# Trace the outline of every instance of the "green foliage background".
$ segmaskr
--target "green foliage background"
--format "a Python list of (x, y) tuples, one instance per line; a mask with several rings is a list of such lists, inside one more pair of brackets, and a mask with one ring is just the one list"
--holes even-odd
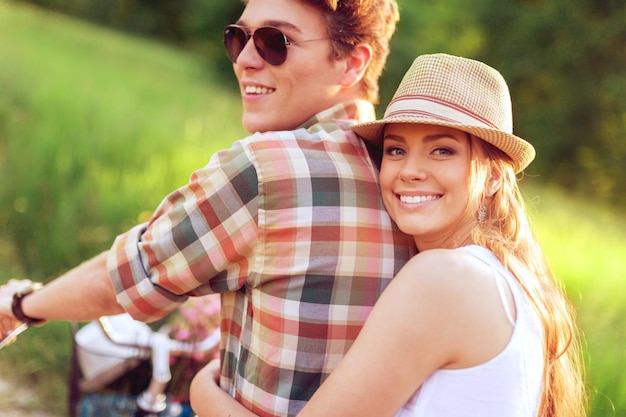
[[(240, 104), (230, 67), (219, 42), (223, 26), (237, 19), (242, 6), (237, 0), (138, 1), (42, 0), (35, 2), (0, 0), (0, 283), (13, 276), (45, 281), (110, 246), (112, 239), (152, 211), (166, 193), (185, 183), (191, 172), (205, 164), (213, 153), (245, 134), (240, 125)], [(591, 417), (626, 415), (626, 385), (620, 371), (626, 361), (626, 308), (624, 304), (626, 260), (626, 229), (623, 219), (626, 101), (624, 87), (624, 4), (616, 1), (476, 1), (469, 5), (462, 0), (400, 1), (402, 17), (382, 84), (381, 112), (414, 56), (440, 51), (482, 59), (502, 71), (512, 88), (517, 133), (535, 142), (539, 155), (524, 183), (533, 202), (538, 233), (555, 268), (580, 310), (579, 321), (585, 333)], [(71, 334), (66, 323), (52, 323), (27, 333), (18, 343), (0, 353), (0, 373), (36, 390), (31, 403), (19, 407), (66, 415), (64, 400)], [(80, 21), (48, 10), (51, 6), (85, 18)], [(0, 398), (2, 411), (9, 398)], [(26, 3), (41, 3), (46, 10)]]
[[(451, 0), (399, 0), (401, 19), (393, 43), (387, 70), (381, 81), (381, 110), (386, 105), (405, 71), (416, 56), (424, 53), (445, 52), (482, 60), (501, 71), (510, 85), (513, 97), (517, 133), (533, 142), (542, 150), (529, 171), (569, 191), (576, 191), (626, 208), (626, 174), (622, 168), (626, 162), (626, 3), (619, 0)], [(26, 0), (32, 3), (131, 32), (163, 40), (203, 55), (228, 83), (232, 82), (228, 63), (225, 59), (220, 42), (222, 27), (238, 19), (243, 2), (230, 0), (113, 0), (105, 2), (98, 0)]]

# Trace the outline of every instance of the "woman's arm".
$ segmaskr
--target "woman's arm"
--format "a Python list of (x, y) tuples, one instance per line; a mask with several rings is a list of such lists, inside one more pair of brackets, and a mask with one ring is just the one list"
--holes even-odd
[(443, 307), (449, 305), (450, 292), (446, 290), (446, 284), (438, 277), (446, 273), (433, 253), (424, 252), (410, 260), (386, 288), (366, 322), (356, 341), (339, 365), (322, 385), (298, 416), (305, 417), (319, 416), (330, 417), (340, 417), (394, 416), (429, 375), (437, 369), (454, 360), (456, 351), (454, 318), (451, 311)]

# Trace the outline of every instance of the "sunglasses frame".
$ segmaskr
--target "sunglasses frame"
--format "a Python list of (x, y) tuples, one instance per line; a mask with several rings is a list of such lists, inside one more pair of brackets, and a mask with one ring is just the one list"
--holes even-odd
[[(236, 24), (230, 24), (224, 30), (224, 34), (223, 43), (225, 47), (227, 55), (232, 63), (234, 64), (245, 47), (248, 43), (250, 39), (252, 39), (256, 50), (259, 55), (264, 61), (273, 66), (280, 66), (287, 60), (287, 46), (303, 43), (331, 39), (329, 37), (297, 41), (291, 41), (283, 31), (276, 27), (270, 26), (264, 26), (251, 28), (247, 28)], [(241, 45), (241, 50), (235, 54), (232, 45), (232, 41), (227, 41), (230, 30), (245, 34), (245, 39)], [(274, 48), (268, 47), (267, 37), (262, 39), (263, 33), (267, 33), (269, 29), (277, 32), (281, 39), (280, 50)], [(232, 39), (236, 38), (236, 34), (232, 34)], [(255, 29), (252, 31), (249, 29)]]

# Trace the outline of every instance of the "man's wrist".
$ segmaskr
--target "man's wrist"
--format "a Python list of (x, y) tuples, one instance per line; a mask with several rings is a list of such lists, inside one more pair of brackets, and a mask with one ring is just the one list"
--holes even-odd
[(45, 319), (31, 317), (25, 314), (22, 308), (22, 303), (25, 297), (42, 288), (44, 286), (40, 283), (35, 283), (26, 287), (15, 292), (13, 296), (11, 308), (12, 312), (16, 319), (20, 321), (29, 325), (34, 325), (43, 324), (45, 321)]

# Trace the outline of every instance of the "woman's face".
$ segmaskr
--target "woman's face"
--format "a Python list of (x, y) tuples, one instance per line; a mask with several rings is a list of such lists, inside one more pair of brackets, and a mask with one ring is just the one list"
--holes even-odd
[(475, 209), (469, 209), (471, 174), (472, 157), (485, 160), (483, 152), (477, 146), (472, 150), (470, 135), (459, 130), (442, 126), (411, 124), (388, 124), (384, 131), (383, 156), (380, 177), (381, 192), (386, 207), (391, 216), (403, 232), (413, 235), (419, 250), (440, 247), (456, 247), (469, 242), (471, 229), (477, 224)]

